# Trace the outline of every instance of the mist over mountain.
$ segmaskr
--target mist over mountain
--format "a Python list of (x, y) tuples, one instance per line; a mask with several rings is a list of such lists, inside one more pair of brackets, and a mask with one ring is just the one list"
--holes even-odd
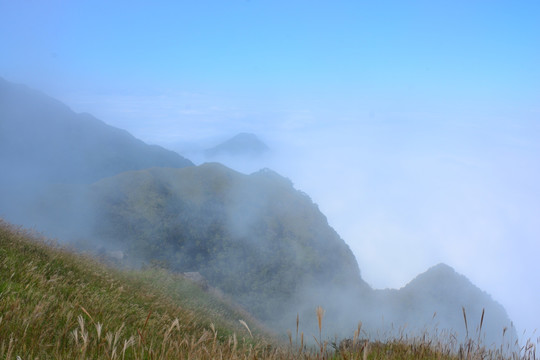
[[(343, 241), (307, 194), (295, 189), (291, 181), (268, 169), (245, 175), (217, 163), (196, 166), (176, 153), (144, 143), (123, 130), (112, 127), (86, 114), (76, 114), (63, 104), (36, 91), (0, 80), (0, 165), (2, 169), (0, 215), (10, 221), (28, 226), (92, 252), (102, 249), (124, 251), (127, 256), (126, 266), (148, 265), (164, 267), (177, 272), (200, 272), (210, 284), (231, 296), (256, 316), (280, 331), (294, 327), (295, 316), (299, 313), (304, 326), (315, 330), (313, 309), (321, 304), (327, 311), (328, 335), (350, 336), (361, 320), (371, 335), (388, 328), (388, 323), (417, 329), (435, 322), (438, 329), (454, 329), (463, 339), (462, 305), (471, 319), (479, 319), (482, 307), (487, 310), (483, 330), (488, 343), (500, 342), (503, 327), (508, 327), (510, 322), (503, 308), (466, 279), (445, 265), (436, 266), (418, 277), (402, 289), (374, 291), (361, 278), (359, 266), (347, 244)], [(509, 334), (515, 338), (515, 329), (509, 328)]]
[(90, 183), (102, 178), (130, 170), (136, 170), (156, 166), (181, 168), (187, 166), (193, 166), (192, 162), (173, 152), (156, 145), (149, 145), (134, 137), (126, 131), (106, 124), (89, 114), (77, 114), (60, 102), (25, 86), (13, 84), (0, 78), (0, 162), (3, 172), (3, 180), (46, 182), (81, 183)]
[(168, 169), (158, 168), (121, 174), (92, 184), (90, 191), (95, 208), (99, 209), (92, 237), (126, 250), (130, 256), (147, 261), (156, 261), (177, 272), (200, 272), (214, 286), (229, 294), (260, 318), (270, 320), (276, 312), (283, 313), (286, 309), (299, 306), (291, 303), (304, 287), (326, 287), (330, 285), (346, 288), (356, 287), (367, 291), (368, 286), (362, 281), (357, 263), (350, 249), (328, 224), (325, 217), (307, 195), (294, 189), (291, 182), (270, 170), (263, 170), (250, 175), (243, 175), (216, 163), (181, 169)]
[(490, 295), (480, 289), (464, 276), (456, 272), (452, 267), (442, 263), (432, 267), (415, 278), (400, 290), (375, 290), (375, 297), (380, 306), (379, 310), (381, 315), (390, 316), (393, 320), (393, 326), (431, 333), (437, 330), (448, 329), (454, 329), (462, 340), (466, 337), (483, 340), (487, 345), (498, 344), (502, 342), (513, 344), (517, 339), (517, 335), (511, 321), (502, 305), (492, 299)]
[(255, 158), (269, 151), (269, 147), (254, 134), (248, 133), (239, 133), (233, 137), (215, 146), (204, 151), (204, 155), (208, 158), (213, 158), (221, 156), (248, 157), (251, 158)]

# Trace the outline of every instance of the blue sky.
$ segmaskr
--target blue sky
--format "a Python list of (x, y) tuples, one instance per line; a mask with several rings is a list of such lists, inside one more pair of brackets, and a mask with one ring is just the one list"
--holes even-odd
[(540, 8), (539, 1), (213, 1), (91, 1), (0, 1), (0, 76), (10, 81), (28, 84), (68, 103), (75, 111), (86, 111), (149, 142), (165, 145), (197, 158), (193, 149), (244, 131), (256, 132), (275, 149), (275, 156), (253, 164), (227, 163), (246, 172), (266, 165), (291, 178), (297, 187), (310, 195), (357, 256), (364, 278), (375, 287), (399, 287), (439, 261), (449, 263), (504, 305), (520, 329), (540, 327), (540, 269), (538, 263), (540, 251)]
[(256, 94), (272, 97), (292, 96), (304, 101), (317, 101), (322, 97), (338, 102), (379, 100), (382, 95), (391, 100), (410, 100), (416, 103), (440, 103), (441, 97), (453, 103), (485, 103), (503, 99), (507, 102), (536, 102), (540, 77), (537, 65), (540, 61), (538, 28), (540, 5), (536, 2), (420, 2), (381, 1), (375, 2), (284, 1), (197, 1), (159, 2), (151, 6), (139, 1), (106, 1), (76, 2), (2, 1), (1, 39), (7, 59), (2, 60), (5, 75), (24, 76), (31, 70), (51, 77), (62, 76), (106, 92), (109, 86), (125, 91), (144, 91), (149, 88), (220, 92), (242, 96)]

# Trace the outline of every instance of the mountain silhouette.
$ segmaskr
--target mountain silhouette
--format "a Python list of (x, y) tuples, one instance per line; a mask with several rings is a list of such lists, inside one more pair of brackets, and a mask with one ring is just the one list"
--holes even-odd
[(240, 133), (224, 142), (204, 151), (205, 157), (211, 158), (220, 156), (251, 157), (257, 157), (269, 151), (269, 147), (254, 134), (248, 133)]
[(88, 183), (129, 170), (137, 170), (155, 166), (180, 168), (193, 165), (192, 162), (173, 152), (156, 145), (149, 145), (134, 137), (126, 131), (106, 124), (89, 114), (77, 114), (60, 102), (41, 93), (21, 85), (12, 84), (0, 78), (0, 165), (4, 173), (3, 180), (47, 182)]
[(425, 272), (417, 276), (405, 286), (398, 290), (380, 290), (376, 291), (377, 302), (381, 305), (380, 311), (392, 319), (394, 328), (405, 327), (421, 332), (426, 331), (432, 333), (443, 330), (455, 332), (456, 338), (463, 340), (472, 339), (488, 346), (503, 342), (513, 345), (518, 336), (504, 308), (487, 294), (476, 286), (466, 277), (458, 273), (448, 265), (441, 263), (430, 268)]

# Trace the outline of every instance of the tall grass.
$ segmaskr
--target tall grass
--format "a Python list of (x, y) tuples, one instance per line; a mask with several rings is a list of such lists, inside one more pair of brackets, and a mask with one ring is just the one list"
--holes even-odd
[(260, 337), (271, 338), (249, 315), (223, 300), (205, 292), (196, 285), (177, 275), (154, 269), (139, 271), (122, 271), (107, 267), (92, 258), (75, 254), (52, 243), (4, 223), (0, 223), (0, 359), (11, 359), (19, 355), (24, 358), (82, 359), (89, 358), (163, 359), (192, 353), (215, 342), (211, 347), (225, 354), (234, 352), (243, 353), (267, 351), (267, 344)]
[[(452, 338), (431, 338), (427, 335), (411, 339), (405, 336), (382, 342), (362, 338), (361, 322), (350, 339), (329, 341), (323, 337), (323, 322), (324, 310), (320, 307), (314, 310), (318, 323), (318, 334), (311, 334), (315, 340), (315, 346), (306, 345), (303, 332), (298, 331), (300, 320), (297, 315), (295, 340), (290, 332), (288, 344), (278, 340), (246, 313), (225, 299), (214, 296), (180, 276), (162, 270), (122, 271), (104, 265), (92, 258), (71, 252), (41, 238), (0, 221), (0, 359), (237, 359), (494, 359), (536, 359), (537, 342), (529, 341), (516, 352), (510, 353), (505, 349), (487, 349), (480, 344), (479, 337), (475, 340), (468, 338), (464, 344), (456, 344)], [(464, 320), (467, 324), (467, 314), (463, 311)]]

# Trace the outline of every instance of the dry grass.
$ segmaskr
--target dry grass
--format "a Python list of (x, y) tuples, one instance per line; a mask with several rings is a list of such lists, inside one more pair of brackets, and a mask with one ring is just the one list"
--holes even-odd
[(162, 270), (122, 271), (107, 267), (91, 258), (75, 254), (2, 222), (0, 226), (0, 359), (31, 358), (77, 359), (96, 358), (156, 359), (192, 357), (193, 352), (202, 351), (196, 358), (217, 358), (214, 350), (224, 354), (265, 353), (269, 351), (268, 344), (261, 340), (261, 335), (268, 336), (260, 326), (244, 312), (234, 308), (225, 301), (212, 296), (180, 276), (168, 273)]
[(460, 346), (447, 339), (435, 340), (426, 337), (411, 339), (404, 337), (384, 342), (371, 342), (361, 338), (361, 322), (351, 339), (331, 342), (322, 338), (324, 310), (320, 307), (315, 310), (319, 327), (318, 338), (313, 334), (317, 346), (306, 346), (303, 333), (299, 333), (299, 320), (297, 316), (295, 340), (289, 331), (289, 344), (279, 343), (247, 314), (226, 301), (215, 297), (177, 275), (158, 270), (134, 271), (120, 271), (103, 265), (91, 258), (75, 254), (0, 221), (0, 359), (332, 359), (536, 359), (536, 343), (529, 341), (518, 352), (510, 353), (504, 349), (489, 350), (472, 340)]

